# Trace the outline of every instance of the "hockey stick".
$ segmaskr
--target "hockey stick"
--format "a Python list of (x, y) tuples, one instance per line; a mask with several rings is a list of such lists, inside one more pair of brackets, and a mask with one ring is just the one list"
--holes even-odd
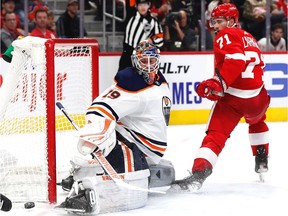
[[(99, 163), (106, 172), (117, 185), (120, 186), (130, 189), (135, 190), (148, 192), (153, 193), (158, 193), (165, 194), (165, 192), (161, 191), (157, 191), (149, 189), (142, 188), (132, 185), (129, 184), (123, 181), (122, 179), (111, 165), (107, 160), (102, 154), (100, 151), (97, 151), (90, 154), (99, 162)], [(57, 102), (56, 105), (62, 112), (67, 118), (72, 125), (73, 125), (76, 130), (77, 130), (81, 129), (79, 127), (73, 120), (66, 111), (63, 105), (59, 102)]]
[(212, 89), (211, 94), (217, 95), (221, 97), (225, 96), (224, 95), (224, 86), (222, 77), (218, 69), (219, 68), (215, 68), (215, 72), (217, 76), (218, 77), (222, 87), (222, 92), (217, 92), (213, 90)]

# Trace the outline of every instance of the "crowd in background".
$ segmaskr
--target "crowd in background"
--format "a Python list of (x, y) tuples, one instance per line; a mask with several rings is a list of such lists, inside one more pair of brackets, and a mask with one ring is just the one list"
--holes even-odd
[[(29, 0), (28, 5), (28, 17), (25, 17), (24, 8), (24, 0), (1, 0), (0, 32), (1, 38), (1, 53), (3, 53), (12, 42), (19, 37), (28, 35), (46, 38), (75, 38), (80, 37), (79, 26), (80, 26), (79, 11), (79, 2), (76, 0), (67, 0), (67, 6), (66, 11), (55, 20), (54, 8), (49, 8), (47, 3), (43, 0)], [(130, 18), (134, 16), (137, 11), (137, 2), (140, 3), (149, 1), (149, 14), (157, 19), (162, 27), (164, 44), (159, 49), (166, 51), (201, 51), (199, 42), (201, 27), (201, 1), (195, 0), (149, 0), (145, 1), (131, 0), (116, 0), (116, 13), (121, 13), (120, 7), (125, 6), (127, 15), (125, 21), (117, 24), (117, 31), (124, 33)], [(213, 8), (220, 4), (228, 2), (235, 4), (240, 13), (240, 22), (241, 28), (251, 33), (259, 42), (260, 49), (271, 51), (278, 50), (283, 51), (287, 50), (287, 0), (272, 0), (270, 3), (270, 15), (266, 11), (266, 5), (268, 0), (206, 0), (205, 3), (206, 10), (205, 15), (206, 23), (205, 27), (206, 37), (206, 50), (212, 50), (215, 35), (209, 24), (210, 15)], [(85, 0), (85, 9), (90, 8), (95, 9), (95, 20), (102, 20), (103, 16), (103, 0)], [(271, 22), (271, 32), (268, 49), (264, 44), (267, 43), (266, 38), (266, 18), (269, 18)], [(112, 13), (112, 0), (106, 0), (106, 11)], [(25, 18), (29, 20), (29, 27), (28, 32), (23, 31)], [(84, 37), (89, 37), (84, 27)]]
[[(47, 3), (42, 0), (30, 0), (28, 6), (28, 16), (29, 24), (28, 33), (24, 32), (23, 28), (25, 19), (24, 10), (24, 4), (23, 0), (2, 0), (1, 5), (1, 28), (0, 32), (1, 40), (1, 53), (5, 52), (5, 51), (13, 41), (19, 37), (27, 36), (27, 35), (50, 39), (59, 38), (79, 38), (80, 36), (79, 30), (80, 22), (78, 15), (79, 4), (77, 0), (68, 0), (66, 9), (64, 13), (60, 15), (56, 21), (53, 9), (49, 8)], [(88, 36), (85, 30), (84, 32), (84, 36)]]

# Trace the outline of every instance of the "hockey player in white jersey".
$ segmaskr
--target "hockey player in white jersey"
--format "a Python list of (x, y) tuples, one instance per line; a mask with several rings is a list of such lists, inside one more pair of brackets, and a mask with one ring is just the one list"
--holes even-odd
[[(87, 124), (83, 128), (78, 131), (79, 138), (78, 147), (79, 152), (85, 155), (97, 151), (101, 152), (119, 175), (123, 176), (125, 182), (140, 187), (148, 189), (148, 181), (150, 181), (150, 186), (158, 186), (169, 185), (175, 177), (173, 166), (166, 161), (161, 159), (164, 154), (167, 147), (167, 134), (166, 129), (169, 122), (171, 105), (170, 92), (167, 82), (159, 70), (160, 60), (160, 52), (158, 48), (146, 41), (141, 41), (135, 49), (131, 57), (134, 66), (118, 71), (114, 79), (114, 84), (107, 89), (94, 100), (88, 109), (86, 115)], [(117, 185), (107, 176), (98, 163), (80, 162), (76, 160), (73, 163), (75, 169), (73, 177), (74, 183), (72, 188), (67, 198), (59, 207), (67, 209), (75, 213), (79, 212), (86, 213), (127, 210), (141, 207), (145, 205), (147, 200), (148, 192), (127, 189)], [(164, 166), (170, 173), (159, 185), (155, 176)]]

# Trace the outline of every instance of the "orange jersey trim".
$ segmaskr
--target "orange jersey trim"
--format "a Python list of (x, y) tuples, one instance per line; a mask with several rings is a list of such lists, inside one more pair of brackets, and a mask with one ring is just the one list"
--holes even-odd
[(107, 116), (112, 120), (116, 120), (114, 116), (110, 114), (110, 112), (105, 109), (101, 107), (96, 106), (92, 106), (88, 108), (88, 111), (97, 111), (98, 110), (103, 113)]
[(137, 135), (138, 138), (144, 143), (152, 149), (157, 151), (164, 152), (166, 151), (166, 147), (162, 148), (164, 147), (160, 147), (153, 144), (141, 136)]
[(134, 171), (132, 161), (132, 156), (131, 151), (126, 145), (121, 142), (121, 145), (124, 150), (126, 155), (125, 154), (126, 158), (125, 156), (126, 160), (127, 172), (132, 172)]

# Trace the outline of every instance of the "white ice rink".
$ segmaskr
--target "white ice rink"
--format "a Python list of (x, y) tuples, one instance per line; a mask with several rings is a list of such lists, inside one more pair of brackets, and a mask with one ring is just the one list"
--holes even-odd
[[(210, 216), (214, 215), (229, 216), (241, 216), (248, 215), (257, 216), (288, 215), (288, 122), (274, 123), (267, 122), (270, 129), (270, 147), (269, 170), (265, 177), (265, 183), (259, 181), (258, 176), (254, 171), (254, 159), (249, 145), (247, 125), (241, 123), (233, 132), (220, 156), (215, 168), (211, 176), (207, 178), (201, 190), (194, 194), (158, 195), (153, 194), (149, 196), (149, 199), (146, 207), (130, 211), (105, 214), (105, 216), (120, 216), (124, 215), (143, 216), (173, 216), (177, 215), (184, 216)], [(204, 133), (206, 125), (201, 125), (169, 126), (168, 131), (168, 149), (165, 158), (171, 160), (174, 165), (176, 172), (176, 178), (181, 178), (186, 176), (191, 168), (194, 157), (201, 143)], [(50, 216), (68, 215), (53, 211), (53, 205), (36, 203), (36, 207), (28, 210), (23, 208), (23, 204), (14, 204), (12, 210), (7, 213), (0, 212), (0, 215), (23, 216)], [(58, 203), (62, 202), (65, 197), (60, 187), (58, 190)]]

